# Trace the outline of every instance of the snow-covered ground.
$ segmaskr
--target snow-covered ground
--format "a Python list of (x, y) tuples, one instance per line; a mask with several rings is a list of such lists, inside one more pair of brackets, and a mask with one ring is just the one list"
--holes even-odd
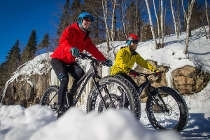
[(158, 140), (169, 139), (176, 140), (181, 139), (179, 135), (172, 131), (164, 132), (155, 132), (147, 129), (138, 121), (133, 117), (131, 113), (125, 110), (120, 110), (118, 111), (114, 110), (110, 110), (101, 114), (98, 114), (94, 112), (87, 114), (83, 112), (76, 108), (71, 108), (64, 116), (57, 120), (55, 116), (48, 108), (37, 105), (34, 105), (26, 109), (22, 108), (19, 106), (2, 106), (0, 112), (1, 127), (0, 128), (0, 139), (3, 140), (53, 140), (92, 140), (139, 140), (140, 138), (146, 140)]
[[(191, 140), (194, 139), (210, 139), (210, 81), (206, 88), (199, 93), (189, 96), (184, 97), (187, 103), (189, 110), (189, 118), (188, 123), (185, 129), (179, 133), (172, 131), (162, 131), (162, 132), (154, 130), (148, 121), (144, 109), (145, 104), (142, 104), (142, 117), (140, 121), (134, 119), (131, 113), (125, 110), (109, 110), (100, 114), (94, 112), (87, 114), (77, 108), (71, 108), (64, 116), (57, 120), (55, 115), (46, 107), (35, 105), (28, 108), (24, 108), (18, 105), (14, 106), (8, 106), (0, 105), (0, 140), (35, 140), (39, 139), (47, 140), (45, 139), (55, 140), (59, 139), (90, 140), (141, 140), (163, 140), (168, 139), (172, 140), (187, 139)], [(170, 79), (170, 72), (175, 69), (187, 65), (200, 66), (205, 71), (210, 72), (210, 40), (208, 40), (203, 37), (200, 29), (193, 31), (193, 36), (190, 41), (189, 54), (186, 56), (183, 52), (185, 48), (184, 45), (184, 40), (185, 34), (183, 33), (178, 40), (174, 35), (168, 36), (165, 39), (166, 45), (164, 48), (156, 50), (151, 41), (140, 42), (137, 51), (146, 59), (156, 60), (158, 64), (162, 64), (171, 67), (168, 73), (168, 83)], [(19, 73), (23, 74), (43, 73), (43, 65), (39, 65), (37, 69), (30, 67), (39, 64), (40, 60), (48, 58), (48, 54), (43, 54), (30, 61), (30, 66), (26, 66), (14, 75), (13, 80)], [(111, 43), (117, 49), (126, 42), (118, 42), (120, 41)], [(105, 48), (105, 43), (98, 46), (101, 48)], [(113, 54), (110, 54), (110, 58), (112, 58)]]

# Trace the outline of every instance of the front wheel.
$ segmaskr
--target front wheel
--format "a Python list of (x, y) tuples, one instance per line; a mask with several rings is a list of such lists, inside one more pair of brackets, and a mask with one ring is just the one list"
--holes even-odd
[(46, 105), (50, 107), (50, 109), (54, 110), (52, 111), (57, 111), (57, 107), (58, 95), (58, 91), (59, 87), (57, 86), (52, 86), (48, 87), (46, 91), (44, 93), (40, 101), (41, 106), (42, 105)]
[(98, 112), (102, 112), (110, 108), (121, 109), (129, 109), (138, 119), (139, 117), (139, 112), (138, 114), (139, 108), (139, 102), (138, 98), (135, 97), (137, 96), (136, 92), (132, 92), (124, 82), (116, 78), (111, 76), (107, 76), (99, 80), (98, 85), (99, 86), (95, 87), (91, 90), (87, 100), (87, 112), (94, 110)]
[(188, 109), (185, 101), (181, 95), (175, 90), (172, 89), (168, 87), (158, 87), (160, 88), (155, 88), (155, 94), (153, 91), (152, 95), (149, 95), (146, 105), (147, 113), (148, 118), (150, 122), (155, 129), (174, 129), (178, 131), (179, 131), (183, 130), (187, 122), (188, 116)]

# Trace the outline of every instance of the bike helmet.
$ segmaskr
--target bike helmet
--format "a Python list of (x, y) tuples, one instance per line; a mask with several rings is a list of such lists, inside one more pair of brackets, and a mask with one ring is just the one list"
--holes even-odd
[(131, 43), (132, 42), (136, 44), (138, 44), (139, 40), (139, 37), (135, 34), (132, 33), (128, 35), (126, 42), (129, 46)]
[(86, 18), (88, 18), (92, 23), (94, 20), (94, 18), (90, 13), (86, 12), (81, 12), (78, 17), (78, 23), (81, 24), (82, 24), (83, 19)]

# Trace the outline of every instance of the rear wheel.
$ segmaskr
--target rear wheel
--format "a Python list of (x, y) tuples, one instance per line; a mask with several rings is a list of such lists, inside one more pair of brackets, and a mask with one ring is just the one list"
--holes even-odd
[(168, 87), (160, 87), (155, 89), (156, 90), (155, 94), (151, 95), (149, 97), (146, 104), (147, 114), (149, 120), (152, 125), (155, 129), (174, 129), (178, 131), (181, 131), (185, 126), (187, 122), (188, 116), (188, 109), (185, 101), (180, 94), (176, 91)]
[(138, 100), (139, 104), (138, 102), (139, 107), (138, 108), (139, 110), (137, 111), (138, 113), (139, 120), (141, 117), (141, 102), (139, 94), (137, 89), (138, 87), (131, 77), (130, 77), (127, 75), (122, 74), (118, 74), (114, 76), (116, 78), (123, 82), (128, 87), (132, 94), (133, 93), (137, 93), (135, 94), (134, 95), (135, 100)]
[(93, 110), (100, 112), (104, 111), (110, 108), (120, 109), (124, 108), (129, 109), (138, 119), (139, 117), (139, 112), (138, 114), (139, 108), (139, 102), (136, 98), (136, 93), (134, 89), (133, 92), (132, 92), (124, 82), (114, 77), (108, 76), (109, 77), (105, 77), (99, 80), (98, 84), (98, 88), (96, 88), (96, 87), (91, 90), (87, 101), (87, 112), (89, 112)]

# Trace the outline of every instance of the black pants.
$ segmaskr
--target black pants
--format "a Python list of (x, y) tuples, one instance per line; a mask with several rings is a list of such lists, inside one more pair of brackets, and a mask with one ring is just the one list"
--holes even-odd
[(69, 80), (69, 78), (68, 74), (70, 73), (74, 80), (72, 87), (73, 88), (78, 80), (84, 75), (84, 71), (83, 70), (76, 62), (71, 64), (66, 64), (63, 62), (57, 59), (52, 59), (51, 62), (52, 67), (55, 72), (57, 76), (60, 81), (60, 86), (58, 92), (58, 105), (64, 105), (65, 101), (66, 102), (65, 98), (68, 84)]

